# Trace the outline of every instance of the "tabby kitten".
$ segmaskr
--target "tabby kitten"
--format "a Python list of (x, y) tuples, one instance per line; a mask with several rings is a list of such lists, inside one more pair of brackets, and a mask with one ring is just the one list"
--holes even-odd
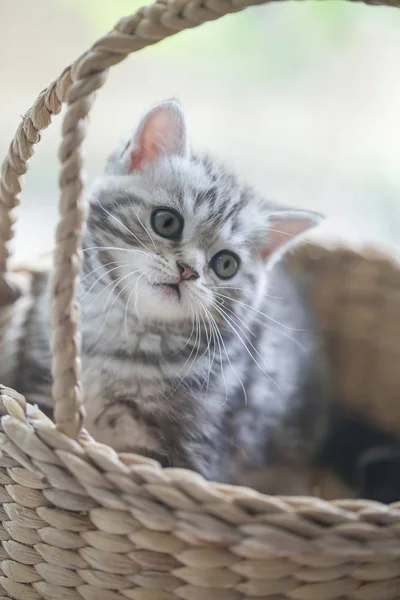
[[(164, 465), (190, 468), (213, 480), (252, 485), (267, 492), (302, 493), (308, 489), (302, 472), (322, 434), (325, 396), (323, 368), (313, 322), (307, 304), (302, 284), (287, 274), (284, 255), (296, 238), (319, 222), (319, 216), (307, 212), (288, 210), (261, 200), (251, 188), (240, 184), (235, 175), (207, 156), (193, 154), (189, 147), (184, 115), (179, 104), (168, 100), (147, 113), (130, 139), (111, 155), (104, 174), (95, 183), (89, 195), (90, 209), (84, 237), (84, 267), (81, 284), (83, 355), (83, 377), (88, 428), (95, 438), (121, 451), (133, 451), (157, 458)], [(37, 301), (28, 321), (17, 386), (32, 401), (51, 409), (48, 297), (44, 295)]]

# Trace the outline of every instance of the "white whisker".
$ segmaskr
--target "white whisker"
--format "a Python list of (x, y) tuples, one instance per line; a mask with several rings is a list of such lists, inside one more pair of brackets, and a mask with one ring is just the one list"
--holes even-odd
[[(130, 283), (128, 281), (127, 285), (122, 288), (121, 289), (115, 297), (112, 303), (109, 308), (106, 316), (103, 322), (103, 324), (97, 337), (94, 343), (92, 344), (91, 349), (92, 350), (94, 349), (98, 342), (101, 337), (103, 331), (107, 321), (110, 315), (111, 311), (115, 304), (118, 299), (125, 290), (129, 287)], [(132, 275), (133, 275), (133, 273), (129, 273), (129, 274), (120, 279), (116, 284), (110, 293), (109, 298), (110, 298), (114, 291), (116, 287), (120, 282), (121, 281)], [(108, 304), (108, 299), (107, 302)]]
[[(249, 294), (258, 294), (257, 290), (254, 290), (247, 288), (236, 287), (227, 285), (218, 285), (214, 286), (210, 286), (211, 289), (225, 289), (237, 291), (241, 291), (245, 292)], [(283, 297), (279, 297), (267, 294), (263, 294), (263, 297), (272, 299), (283, 300)]]
[[(102, 264), (97, 267), (84, 276), (80, 281), (83, 282), (91, 275), (99, 270), (103, 268), (105, 269), (109, 266), (115, 264), (129, 265), (129, 261), (112, 261), (105, 264)], [(108, 272), (107, 269), (106, 272)]]
[(189, 343), (193, 333), (194, 329), (193, 310), (191, 310), (191, 315), (192, 327), (190, 335), (187, 339), (185, 344), (172, 354), (168, 356), (170, 357), (172, 357), (174, 356), (180, 352), (184, 350), (184, 349)]
[[(196, 322), (196, 337), (195, 346), (196, 350), (195, 355), (192, 360), (189, 367), (184, 374), (183, 378), (182, 378), (181, 382), (182, 384), (191, 369), (195, 363), (197, 359), (201, 344), (201, 332), (200, 321), (198, 316), (194, 311), (194, 314)], [(198, 336), (197, 338), (197, 334), (198, 332)]]
[[(244, 396), (245, 402), (246, 406), (248, 402), (247, 393), (245, 387), (241, 379), (236, 370), (233, 366), (228, 353), (224, 340), (217, 323), (212, 315), (207, 311), (209, 314), (211, 319), (215, 325), (218, 336), (223, 346), (227, 360), (237, 379), (242, 389)], [(224, 377), (226, 393), (225, 400), (223, 406), (227, 401), (228, 396), (228, 392), (225, 377)], [(221, 356), (221, 368), (222, 366), (222, 354)]]
[[(112, 280), (97, 294), (87, 308), (85, 307), (84, 306), (85, 312), (88, 312), (94, 303), (102, 293), (106, 290), (112, 285), (114, 284), (114, 286), (110, 293), (112, 293), (119, 282), (130, 276), (142, 270), (138, 269), (136, 270), (118, 278), (116, 280)], [(87, 296), (85, 295), (89, 292), (86, 292), (84, 296)]]
[(135, 292), (135, 287), (133, 287), (128, 297), (125, 308), (124, 319), (124, 325), (126, 338), (127, 340), (129, 336), (128, 329), (128, 310), (132, 296)]
[(293, 328), (288, 326), (284, 324), (277, 321), (271, 317), (259, 310), (254, 307), (236, 299), (230, 297), (216, 292), (214, 292), (215, 295), (231, 301), (241, 305), (263, 316), (267, 319), (283, 328), (293, 331), (303, 332), (308, 330)]
[(149, 258), (154, 259), (154, 253), (153, 255), (147, 252), (147, 253), (142, 250), (135, 248), (130, 248), (130, 249), (112, 246), (92, 246), (94, 247), (83, 248), (83, 252), (91, 251), (96, 250), (111, 250), (130, 253), (135, 254), (141, 254)]
[(125, 224), (114, 215), (111, 213), (99, 202), (100, 207), (108, 216), (112, 218), (127, 231), (128, 231), (131, 236), (142, 246), (149, 252), (151, 252), (149, 248), (128, 228)]
[[(214, 362), (216, 351), (216, 341), (214, 336), (212, 335), (213, 331), (212, 324), (208, 315), (208, 311), (200, 300), (200, 303), (205, 314), (205, 318), (207, 319), (210, 329), (209, 334), (207, 331), (207, 326), (202, 315), (201, 315), (205, 328), (206, 336), (208, 340), (207, 348), (209, 356), (209, 362), (208, 371), (200, 389), (201, 389), (207, 380), (206, 390), (206, 394), (205, 396), (207, 401), (208, 396), (209, 386), (212, 368)], [(211, 348), (210, 350), (211, 343), (211, 339), (213, 342), (213, 355), (211, 359)]]
[[(196, 315), (194, 314), (196, 318), (196, 335), (193, 347), (192, 347), (191, 351), (184, 364), (179, 370), (176, 374), (175, 377), (179, 376), (179, 375), (186, 366), (190, 359), (197, 345), (198, 337), (198, 320)], [(172, 397), (183, 381), (184, 380), (187, 373), (185, 373), (183, 377), (179, 380), (177, 384), (171, 392), (163, 401), (163, 402), (167, 401), (170, 397)], [(189, 368), (188, 372), (193, 364), (193, 360)]]
[(139, 215), (139, 212), (137, 212), (136, 216), (140, 224), (149, 237), (151, 242), (152, 242), (155, 252), (157, 252), (158, 251), (153, 238), (146, 227), (143, 223)]
[[(203, 324), (206, 337), (206, 342), (207, 344), (206, 349), (202, 356), (204, 356), (204, 354), (208, 353), (209, 365), (208, 369), (208, 373), (206, 374), (206, 378), (204, 379), (200, 389), (202, 388), (205, 382), (209, 378), (210, 374), (211, 364), (211, 353), (210, 349), (211, 341), (211, 334), (210, 336), (207, 329), (207, 325), (205, 319), (202, 314), (200, 314), (200, 318), (201, 318)], [(202, 305), (203, 310), (205, 309), (200, 300), (200, 304)], [(207, 392), (208, 390), (208, 385), (207, 387)], [(206, 394), (206, 398), (207, 400), (207, 396)]]
[(138, 318), (140, 318), (139, 315), (137, 304), (138, 302), (138, 297), (139, 297), (137, 292), (138, 290), (139, 283), (141, 280), (145, 275), (145, 273), (142, 273), (138, 278), (136, 282), (134, 290), (135, 292), (135, 296), (134, 309)]
[[(232, 320), (229, 316), (224, 313), (223, 309), (217, 307), (216, 303), (214, 306), (219, 313), (228, 325), (233, 331), (236, 335), (242, 344), (246, 351), (255, 363), (266, 376), (280, 389), (280, 387), (276, 381), (272, 377), (260, 364), (255, 358), (250, 351), (246, 344), (241, 337), (235, 327), (235, 324), (232, 325)], [(262, 356), (253, 345), (248, 337), (239, 326), (237, 326), (248, 342), (252, 348), (260, 358), (264, 361)]]
[[(119, 266), (114, 267), (111, 269), (105, 270), (105, 272), (97, 278), (95, 282), (86, 290), (82, 297), (82, 300), (90, 293), (101, 280), (104, 276), (121, 268), (120, 264)], [(116, 280), (113, 280), (109, 283), (111, 283)], [(129, 266), (129, 263), (126, 264)]]
[[(227, 401), (228, 395), (228, 391), (226, 379), (223, 365), (222, 350), (221, 341), (223, 342), (222, 338), (215, 320), (209, 312), (207, 308), (206, 310), (215, 336), (215, 339), (218, 345), (220, 357), (220, 365), (221, 375), (224, 383), (225, 391), (225, 398), (222, 404), (224, 406)], [(225, 348), (225, 353), (227, 357), (229, 363), (229, 357), (227, 353), (226, 346)]]
[[(306, 351), (306, 347), (298, 340), (290, 335), (287, 331), (280, 329), (279, 330), (275, 330), (278, 334), (293, 342), (296, 345), (303, 351)], [(224, 304), (224, 309), (230, 313), (243, 324), (244, 327), (253, 335), (255, 334), (249, 327), (235, 312), (230, 309)], [(252, 322), (254, 322), (265, 327), (267, 323), (256, 317), (252, 317)]]

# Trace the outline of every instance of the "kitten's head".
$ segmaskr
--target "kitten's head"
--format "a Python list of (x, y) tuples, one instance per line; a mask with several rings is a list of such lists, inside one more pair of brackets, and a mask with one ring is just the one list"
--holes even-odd
[(266, 266), (274, 255), (296, 237), (319, 221), (319, 216), (302, 211), (286, 210), (274, 204), (262, 201), (250, 188), (241, 185), (233, 174), (209, 158), (192, 154), (189, 148), (185, 118), (180, 105), (172, 100), (157, 106), (145, 115), (134, 133), (124, 145), (110, 156), (105, 174), (96, 182), (91, 194), (88, 234), (94, 246), (104, 248), (97, 251), (101, 260), (117, 283), (117, 292), (140, 318), (167, 321), (193, 321), (196, 315), (203, 318), (208, 310), (217, 317), (220, 306), (231, 298), (246, 298), (247, 303), (266, 276)]

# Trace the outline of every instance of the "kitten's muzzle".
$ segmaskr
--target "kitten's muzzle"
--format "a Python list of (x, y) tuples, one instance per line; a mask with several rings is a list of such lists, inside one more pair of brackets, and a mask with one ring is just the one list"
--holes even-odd
[(159, 283), (157, 284), (152, 284), (156, 286), (156, 287), (163, 288), (169, 288), (174, 291), (177, 295), (180, 300), (180, 297), (181, 295), (180, 290), (179, 283)]
[(179, 299), (180, 297), (180, 291), (179, 284), (165, 284), (165, 285), (173, 290), (177, 293)]
[(187, 264), (180, 261), (176, 262), (180, 276), (180, 280), (183, 281), (197, 280), (200, 276), (199, 274), (194, 268)]
[(167, 283), (155, 284), (159, 287), (164, 287), (172, 289), (177, 295), (179, 300), (181, 296), (180, 284), (183, 282), (196, 280), (200, 277), (199, 273), (192, 267), (185, 263), (180, 261), (176, 261), (180, 279), (177, 283)]

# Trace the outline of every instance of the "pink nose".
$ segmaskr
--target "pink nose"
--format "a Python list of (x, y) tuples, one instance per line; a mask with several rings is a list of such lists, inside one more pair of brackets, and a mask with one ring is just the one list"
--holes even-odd
[(198, 272), (191, 267), (185, 263), (178, 261), (177, 260), (177, 265), (181, 278), (181, 280), (189, 281), (190, 280), (195, 280), (199, 278), (199, 276)]

